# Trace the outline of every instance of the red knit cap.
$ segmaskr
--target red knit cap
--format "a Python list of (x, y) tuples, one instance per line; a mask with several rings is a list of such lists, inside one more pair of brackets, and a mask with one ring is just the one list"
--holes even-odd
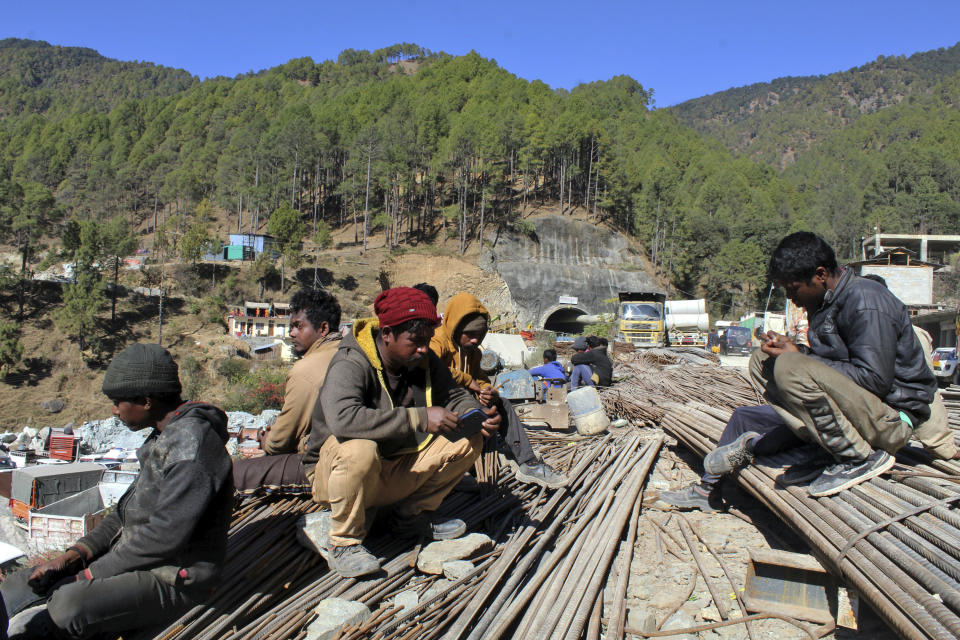
[(429, 297), (421, 291), (410, 287), (398, 287), (383, 291), (376, 298), (374, 304), (374, 311), (377, 316), (381, 327), (394, 327), (411, 320), (420, 319), (429, 321), (435, 325), (439, 325), (441, 320), (436, 313), (436, 309)]

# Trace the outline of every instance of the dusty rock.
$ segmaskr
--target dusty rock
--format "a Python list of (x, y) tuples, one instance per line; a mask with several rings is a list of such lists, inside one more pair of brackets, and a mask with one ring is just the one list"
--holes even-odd
[(489, 536), (478, 533), (471, 533), (466, 536), (452, 540), (446, 540), (434, 542), (428, 545), (420, 552), (417, 562), (417, 567), (421, 572), (431, 574), (441, 574), (443, 570), (443, 564), (449, 561), (465, 559), (492, 547), (493, 543)]
[(700, 610), (699, 617), (706, 622), (716, 622), (722, 620), (719, 612), (714, 604), (710, 604)]
[(415, 608), (419, 603), (419, 597), (416, 591), (412, 590), (406, 590), (394, 596), (393, 601), (394, 606), (398, 606), (407, 609)]
[(442, 570), (444, 577), (450, 580), (456, 580), (473, 571), (475, 567), (471, 562), (464, 560), (455, 560), (442, 563)]
[(328, 538), (330, 527), (330, 512), (325, 510), (303, 515), (298, 520), (296, 530), (296, 537), (298, 542), (303, 546), (317, 553), (320, 553), (320, 549), (330, 543)]
[(47, 400), (40, 403), (42, 408), (51, 413), (57, 413), (61, 411), (66, 407), (66, 403), (61, 399), (56, 398)]
[[(694, 617), (682, 609), (671, 616), (660, 629), (664, 630), (675, 629), (680, 629), (698, 626)], [(670, 637), (675, 640), (696, 640), (696, 636), (691, 634), (684, 634)]]
[(88, 453), (104, 453), (115, 447), (125, 449), (135, 449), (140, 447), (152, 429), (143, 429), (139, 431), (131, 431), (120, 421), (112, 417), (104, 420), (85, 422), (74, 431), (81, 439), (83, 450)]
[(626, 626), (630, 628), (645, 631), (656, 631), (656, 614), (648, 606), (642, 605), (637, 606), (628, 606), (627, 611)]
[(328, 640), (335, 637), (343, 626), (356, 624), (364, 621), (372, 615), (370, 609), (362, 603), (338, 598), (328, 598), (321, 601), (314, 610), (318, 617), (307, 628), (306, 640)]
[(0, 443), (6, 444), (10, 444), (16, 441), (18, 437), (18, 434), (14, 432), (9, 432), (7, 433), (0, 434)]

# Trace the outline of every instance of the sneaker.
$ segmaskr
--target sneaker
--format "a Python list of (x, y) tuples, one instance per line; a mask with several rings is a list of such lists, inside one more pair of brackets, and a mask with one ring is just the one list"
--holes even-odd
[(695, 483), (676, 491), (669, 491), (661, 492), (651, 506), (664, 511), (675, 510), (699, 510), (705, 512), (714, 512), (722, 510), (722, 500), (717, 490), (709, 491), (705, 489), (699, 484)]
[(407, 516), (396, 513), (390, 528), (393, 534), (402, 537), (423, 537), (434, 540), (443, 540), (459, 538), (466, 533), (467, 527), (465, 521), (455, 518), (448, 518), (427, 512), (423, 512), (415, 516)]
[(331, 546), (321, 550), (321, 554), (325, 559), (330, 569), (342, 577), (351, 578), (376, 573), (381, 569), (378, 559), (361, 544), (347, 546)]
[(895, 462), (894, 458), (884, 451), (875, 449), (865, 460), (836, 463), (827, 467), (809, 486), (808, 491), (811, 496), (817, 497), (833, 495), (845, 489), (868, 480), (885, 472), (891, 468)]
[(758, 432), (749, 431), (739, 436), (733, 443), (716, 448), (707, 455), (704, 460), (704, 468), (706, 473), (714, 475), (723, 475), (731, 473), (751, 463), (754, 457), (753, 448), (756, 440), (761, 436)]
[(515, 476), (520, 482), (537, 485), (548, 488), (556, 488), (564, 486), (568, 483), (568, 478), (559, 473), (543, 461), (539, 460), (532, 463), (517, 464), (513, 460), (511, 466), (514, 470)]
[(791, 486), (807, 484), (821, 475), (829, 463), (823, 462), (819, 463), (815, 462), (806, 462), (802, 463), (798, 463), (786, 468), (783, 473), (776, 477), (776, 482), (783, 486)]

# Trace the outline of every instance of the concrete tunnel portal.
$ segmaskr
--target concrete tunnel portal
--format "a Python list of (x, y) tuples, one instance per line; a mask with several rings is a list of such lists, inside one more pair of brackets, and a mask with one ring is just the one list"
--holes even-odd
[(557, 333), (570, 334), (578, 335), (583, 333), (584, 323), (577, 319), (589, 313), (581, 307), (573, 305), (556, 305), (546, 311), (543, 316), (542, 326), (544, 330), (553, 331)]

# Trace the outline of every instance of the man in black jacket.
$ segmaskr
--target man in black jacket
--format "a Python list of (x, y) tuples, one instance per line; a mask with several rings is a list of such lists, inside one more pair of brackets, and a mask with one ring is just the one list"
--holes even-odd
[[(607, 355), (606, 346), (597, 336), (589, 336), (585, 338), (577, 338), (574, 343), (574, 347), (577, 352), (570, 358), (576, 374), (578, 365), (584, 365), (589, 368), (590, 376), (578, 375), (571, 376), (571, 391), (580, 386), (610, 386), (612, 379), (612, 363)], [(573, 382), (576, 377), (578, 382)]]
[[(906, 444), (914, 428), (928, 419), (937, 386), (903, 304), (881, 284), (855, 275), (852, 270), (839, 268), (832, 248), (820, 237), (806, 231), (784, 237), (772, 256), (767, 270), (770, 280), (785, 288), (788, 299), (806, 310), (809, 319), (809, 347), (797, 344), (771, 331), (749, 364), (752, 378), (764, 388), (766, 398), (784, 421), (802, 440), (819, 444), (834, 460), (827, 468), (796, 468), (781, 478), (787, 485), (812, 479), (808, 492), (814, 496), (827, 496), (881, 474), (894, 465), (892, 454)], [(745, 433), (732, 444), (717, 449), (704, 460), (707, 473), (724, 474), (750, 461), (758, 434)]]
[(138, 451), (141, 472), (115, 508), (96, 528), (56, 558), (12, 576), (0, 586), (10, 615), (32, 604), (47, 602), (45, 606), (22, 613), (29, 619), (11, 621), (11, 638), (86, 638), (96, 634), (126, 631), (167, 623), (207, 597), (215, 587), (226, 549), (226, 535), (234, 502), (230, 459), (225, 449), (227, 417), (221, 410), (206, 403), (181, 403), (177, 365), (166, 350), (155, 344), (133, 344), (115, 357), (105, 375), (102, 390), (114, 403), (113, 414), (132, 430), (154, 429)]

